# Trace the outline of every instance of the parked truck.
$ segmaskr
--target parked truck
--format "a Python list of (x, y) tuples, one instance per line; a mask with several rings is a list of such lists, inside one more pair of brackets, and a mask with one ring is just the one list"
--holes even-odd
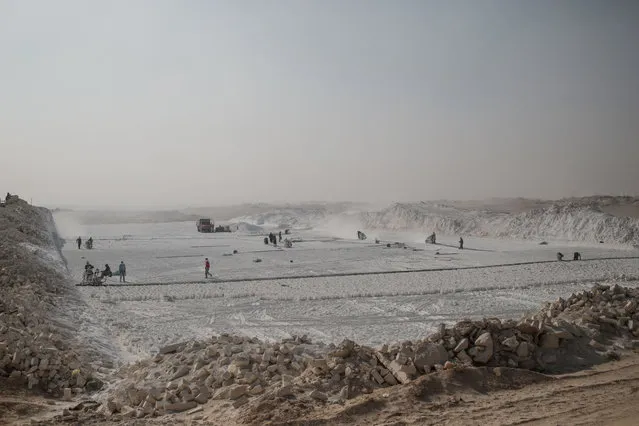
[(205, 233), (207, 233), (214, 232), (214, 226), (211, 221), (210, 219), (202, 218), (197, 221), (196, 224), (198, 232)]

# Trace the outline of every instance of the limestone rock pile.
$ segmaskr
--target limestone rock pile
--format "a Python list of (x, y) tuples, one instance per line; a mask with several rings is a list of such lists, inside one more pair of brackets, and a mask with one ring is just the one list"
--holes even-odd
[[(312, 344), (306, 337), (295, 337), (274, 343), (267, 343), (254, 339), (238, 336), (221, 335), (206, 342), (191, 342), (163, 347), (155, 357), (122, 369), (119, 373), (123, 380), (118, 389), (102, 408), (106, 414), (120, 413), (125, 416), (141, 417), (190, 410), (197, 410), (198, 404), (205, 404), (210, 400), (228, 400), (236, 408), (261, 395), (272, 397), (292, 397), (297, 396), (319, 401), (337, 401), (344, 400), (357, 393), (368, 392), (375, 388), (397, 384), (392, 375), (380, 382), (374, 380), (379, 362), (373, 349), (359, 346), (347, 339), (337, 347)], [(385, 375), (390, 374), (381, 367)]]
[(225, 401), (238, 408), (253, 400), (257, 404), (266, 399), (295, 399), (319, 402), (337, 403), (374, 389), (406, 383), (432, 371), (467, 366), (486, 366), (519, 368), (553, 372), (596, 363), (612, 358), (617, 349), (639, 347), (638, 332), (635, 324), (639, 319), (639, 290), (613, 286), (596, 285), (593, 289), (547, 305), (540, 311), (517, 321), (491, 318), (476, 321), (464, 320), (450, 326), (442, 324), (436, 332), (419, 341), (404, 341), (375, 349), (344, 340), (339, 346), (314, 344), (304, 337), (296, 337), (271, 344), (240, 336), (221, 335), (204, 342), (188, 342), (165, 347), (153, 358), (127, 367), (119, 372), (121, 382), (101, 409), (106, 416), (143, 417), (185, 411), (195, 413), (202, 409), (199, 405)]
[(0, 290), (2, 294), (0, 301), (0, 380), (8, 380), (16, 384), (44, 390), (54, 394), (61, 394), (66, 387), (68, 393), (74, 390), (78, 393), (87, 389), (98, 389), (100, 382), (91, 378), (92, 371), (79, 352), (75, 350), (74, 340), (73, 327), (60, 320), (58, 305), (69, 289), (62, 271), (44, 259), (41, 252), (54, 252), (59, 249), (57, 237), (54, 233), (53, 220), (48, 210), (31, 206), (13, 195), (5, 207), (0, 208)]
[(573, 321), (576, 325), (606, 333), (629, 337), (639, 337), (639, 289), (623, 287), (617, 284), (613, 285), (596, 285), (589, 291), (571, 295), (567, 300), (560, 299), (555, 302), (548, 304), (534, 317), (539, 320), (558, 319), (566, 321)]
[(584, 363), (595, 362), (597, 357), (613, 357), (616, 349), (629, 349), (639, 346), (639, 312), (638, 307), (639, 289), (625, 288), (618, 285), (595, 285), (592, 289), (546, 305), (537, 313), (517, 321), (491, 318), (478, 321), (464, 320), (450, 327), (442, 324), (437, 332), (420, 342), (405, 342), (384, 347), (376, 354), (380, 360), (395, 376), (398, 382), (405, 383), (431, 370), (451, 367), (455, 365), (483, 365), (530, 369), (541, 371), (553, 371), (568, 367), (566, 363), (574, 361), (572, 357), (588, 354), (591, 358)]

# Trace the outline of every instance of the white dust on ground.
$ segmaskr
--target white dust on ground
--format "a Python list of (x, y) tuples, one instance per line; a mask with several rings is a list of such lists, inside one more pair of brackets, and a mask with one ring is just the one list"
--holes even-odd
[[(537, 307), (540, 303), (584, 289), (593, 282), (604, 280), (630, 280), (639, 277), (639, 262), (633, 258), (639, 251), (615, 246), (562, 243), (540, 246), (533, 242), (469, 238), (466, 251), (444, 246), (413, 245), (421, 251), (387, 248), (370, 241), (342, 240), (319, 235), (317, 231), (296, 231), (292, 237), (299, 240), (290, 251), (264, 246), (261, 237), (241, 234), (203, 235), (194, 232), (192, 223), (94, 226), (97, 248), (89, 252), (67, 244), (64, 252), (76, 281), (86, 259), (97, 265), (109, 262), (113, 269), (121, 259), (126, 259), (129, 282), (203, 281), (201, 262), (206, 255), (211, 259), (216, 277), (221, 280), (266, 277), (283, 277), (267, 281), (203, 283), (101, 288), (78, 287), (94, 321), (105, 327), (116, 342), (122, 359), (130, 360), (146, 356), (165, 344), (227, 332), (270, 340), (298, 334), (329, 343), (349, 338), (365, 344), (376, 345), (391, 341), (422, 337), (441, 322), (450, 322), (466, 317), (498, 316), (511, 319)], [(404, 271), (422, 268), (448, 268), (452, 270), (392, 274), (286, 279), (289, 275)], [(473, 269), (454, 269), (524, 262), (548, 262), (559, 249), (568, 255), (579, 250), (586, 260), (581, 262), (555, 262)], [(406, 233), (387, 234), (392, 240), (406, 238)], [(454, 239), (441, 236), (440, 242), (453, 245)], [(224, 256), (234, 249), (239, 249), (238, 255)], [(261, 263), (252, 262), (259, 256)], [(110, 281), (117, 285), (116, 276)]]

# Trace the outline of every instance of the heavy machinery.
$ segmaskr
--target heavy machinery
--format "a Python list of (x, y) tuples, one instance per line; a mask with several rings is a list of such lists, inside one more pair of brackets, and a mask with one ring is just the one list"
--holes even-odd
[(202, 218), (204, 219), (199, 219), (196, 223), (197, 228), (198, 232), (205, 233), (215, 232), (214, 231), (214, 227), (210, 219), (206, 219)]
[(202, 218), (197, 221), (196, 224), (198, 232), (204, 233), (221, 232), (231, 232), (230, 226), (226, 225), (221, 225), (215, 226), (211, 220), (207, 218)]

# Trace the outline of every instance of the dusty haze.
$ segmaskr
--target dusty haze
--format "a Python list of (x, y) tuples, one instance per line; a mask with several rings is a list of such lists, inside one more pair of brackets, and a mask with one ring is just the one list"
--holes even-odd
[(474, 199), (499, 196), (518, 196), (552, 198), (600, 193), (637, 194), (639, 147), (639, 3), (635, 1), (369, 1), (134, 1), (89, 2), (81, 1), (31, 2), (0, 0), (0, 191), (13, 191), (40, 204), (100, 206), (173, 206), (226, 204), (257, 201), (344, 200), (390, 201), (432, 199)]

